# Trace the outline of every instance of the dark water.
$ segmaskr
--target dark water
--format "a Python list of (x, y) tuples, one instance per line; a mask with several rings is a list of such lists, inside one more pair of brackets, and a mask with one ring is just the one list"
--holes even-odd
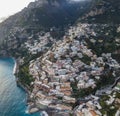
[(26, 97), (26, 93), (23, 90), (16, 86), (15, 77), (13, 74), (13, 70), (15, 62), (14, 61), (12, 58), (0, 58), (0, 116), (40, 116), (40, 113), (32, 114), (33, 115), (28, 114), (24, 111), (26, 111), (26, 105), (25, 101)]

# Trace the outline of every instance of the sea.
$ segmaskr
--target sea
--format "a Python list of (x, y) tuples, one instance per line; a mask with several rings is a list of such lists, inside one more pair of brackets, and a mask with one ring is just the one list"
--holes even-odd
[(25, 91), (16, 85), (15, 77), (13, 73), (14, 68), (15, 64), (15, 60), (12, 58), (0, 58), (0, 116), (41, 116), (41, 113), (40, 112), (32, 114), (28, 114), (27, 111), (26, 99), (26, 95)]

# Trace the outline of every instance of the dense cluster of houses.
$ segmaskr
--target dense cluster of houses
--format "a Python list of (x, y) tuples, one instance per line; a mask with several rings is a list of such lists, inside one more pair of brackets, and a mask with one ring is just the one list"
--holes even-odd
[(100, 98), (92, 95), (91, 95), (88, 97), (84, 99), (86, 100), (82, 101), (81, 99), (80, 104), (80, 105), (75, 108), (75, 112), (73, 112), (77, 115), (75, 116), (102, 116), (101, 112), (98, 110), (102, 109), (102, 108), (98, 101), (99, 99)]
[[(81, 36), (86, 34), (86, 31), (95, 35), (95, 33), (94, 32), (89, 30), (87, 24), (81, 25), (80, 23), (80, 25), (75, 28), (76, 27), (71, 27), (70, 29), (64, 38), (64, 39), (57, 42), (53, 45), (51, 49), (47, 51), (44, 55), (30, 62), (29, 68), (30, 74), (34, 77), (35, 81), (31, 83), (34, 87), (33, 91), (30, 96), (31, 99), (35, 99), (35, 103), (41, 108), (46, 109), (48, 108), (63, 111), (69, 111), (69, 112), (73, 111), (75, 115), (76, 116), (102, 116), (102, 114), (100, 111), (102, 108), (99, 102), (99, 97), (95, 96), (92, 95), (86, 98), (82, 101), (80, 99), (80, 102), (78, 106), (74, 108), (74, 111), (72, 106), (77, 102), (77, 100), (73, 95), (73, 89), (71, 85), (72, 82), (77, 82), (77, 89), (79, 90), (91, 88), (94, 89), (97, 85), (96, 80), (100, 80), (101, 76), (104, 72), (105, 67), (106, 63), (108, 65), (110, 69), (113, 68), (117, 69), (120, 68), (119, 64), (116, 60), (112, 59), (111, 55), (110, 53), (106, 54), (102, 54), (102, 56), (98, 58), (96, 54), (92, 52), (92, 50), (87, 47), (87, 43), (83, 40), (81, 42), (80, 38)], [(43, 41), (41, 42), (46, 42), (45, 36), (43, 36)], [(35, 44), (35, 48), (36, 46), (37, 45), (43, 45), (43, 43), (38, 43), (40, 44)], [(108, 103), (113, 100), (111, 96), (110, 101), (105, 101)], [(29, 46), (28, 42), (25, 44)], [(107, 60), (103, 61), (105, 57)], [(46, 38), (48, 38), (48, 35), (46, 35)], [(33, 49), (32, 47), (31, 50)]]
[(34, 54), (36, 54), (43, 51), (49, 47), (47, 45), (53, 42), (53, 38), (51, 36), (49, 32), (48, 32), (44, 34), (43, 35), (39, 34), (38, 38), (34, 40), (33, 37), (34, 36), (30, 36), (26, 42), (25, 43), (25, 47), (28, 49), (29, 53)]

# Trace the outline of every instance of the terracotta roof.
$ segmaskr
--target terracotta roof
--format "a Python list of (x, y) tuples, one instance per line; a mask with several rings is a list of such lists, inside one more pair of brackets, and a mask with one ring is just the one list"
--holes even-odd
[(91, 115), (94, 116), (100, 116), (96, 114), (98, 113), (94, 112), (96, 111), (90, 110)]

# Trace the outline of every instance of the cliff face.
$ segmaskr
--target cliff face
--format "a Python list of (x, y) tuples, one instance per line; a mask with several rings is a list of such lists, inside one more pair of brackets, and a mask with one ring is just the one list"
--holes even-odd
[(90, 4), (90, 2), (89, 1), (86, 6), (86, 3), (87, 2), (74, 2), (70, 3), (70, 0), (36, 0), (35, 2), (31, 2), (28, 6), (28, 7), (25, 8), (20, 12), (10, 17), (2, 23), (0, 25), (0, 43), (2, 44), (4, 43), (5, 45), (9, 35), (14, 34), (14, 36), (17, 30), (17, 33), (21, 33), (21, 30), (26, 30), (30, 32), (35, 30), (37, 31), (44, 30), (48, 30), (52, 27), (64, 27), (70, 24), (72, 25), (79, 17), (80, 16), (89, 8)]

